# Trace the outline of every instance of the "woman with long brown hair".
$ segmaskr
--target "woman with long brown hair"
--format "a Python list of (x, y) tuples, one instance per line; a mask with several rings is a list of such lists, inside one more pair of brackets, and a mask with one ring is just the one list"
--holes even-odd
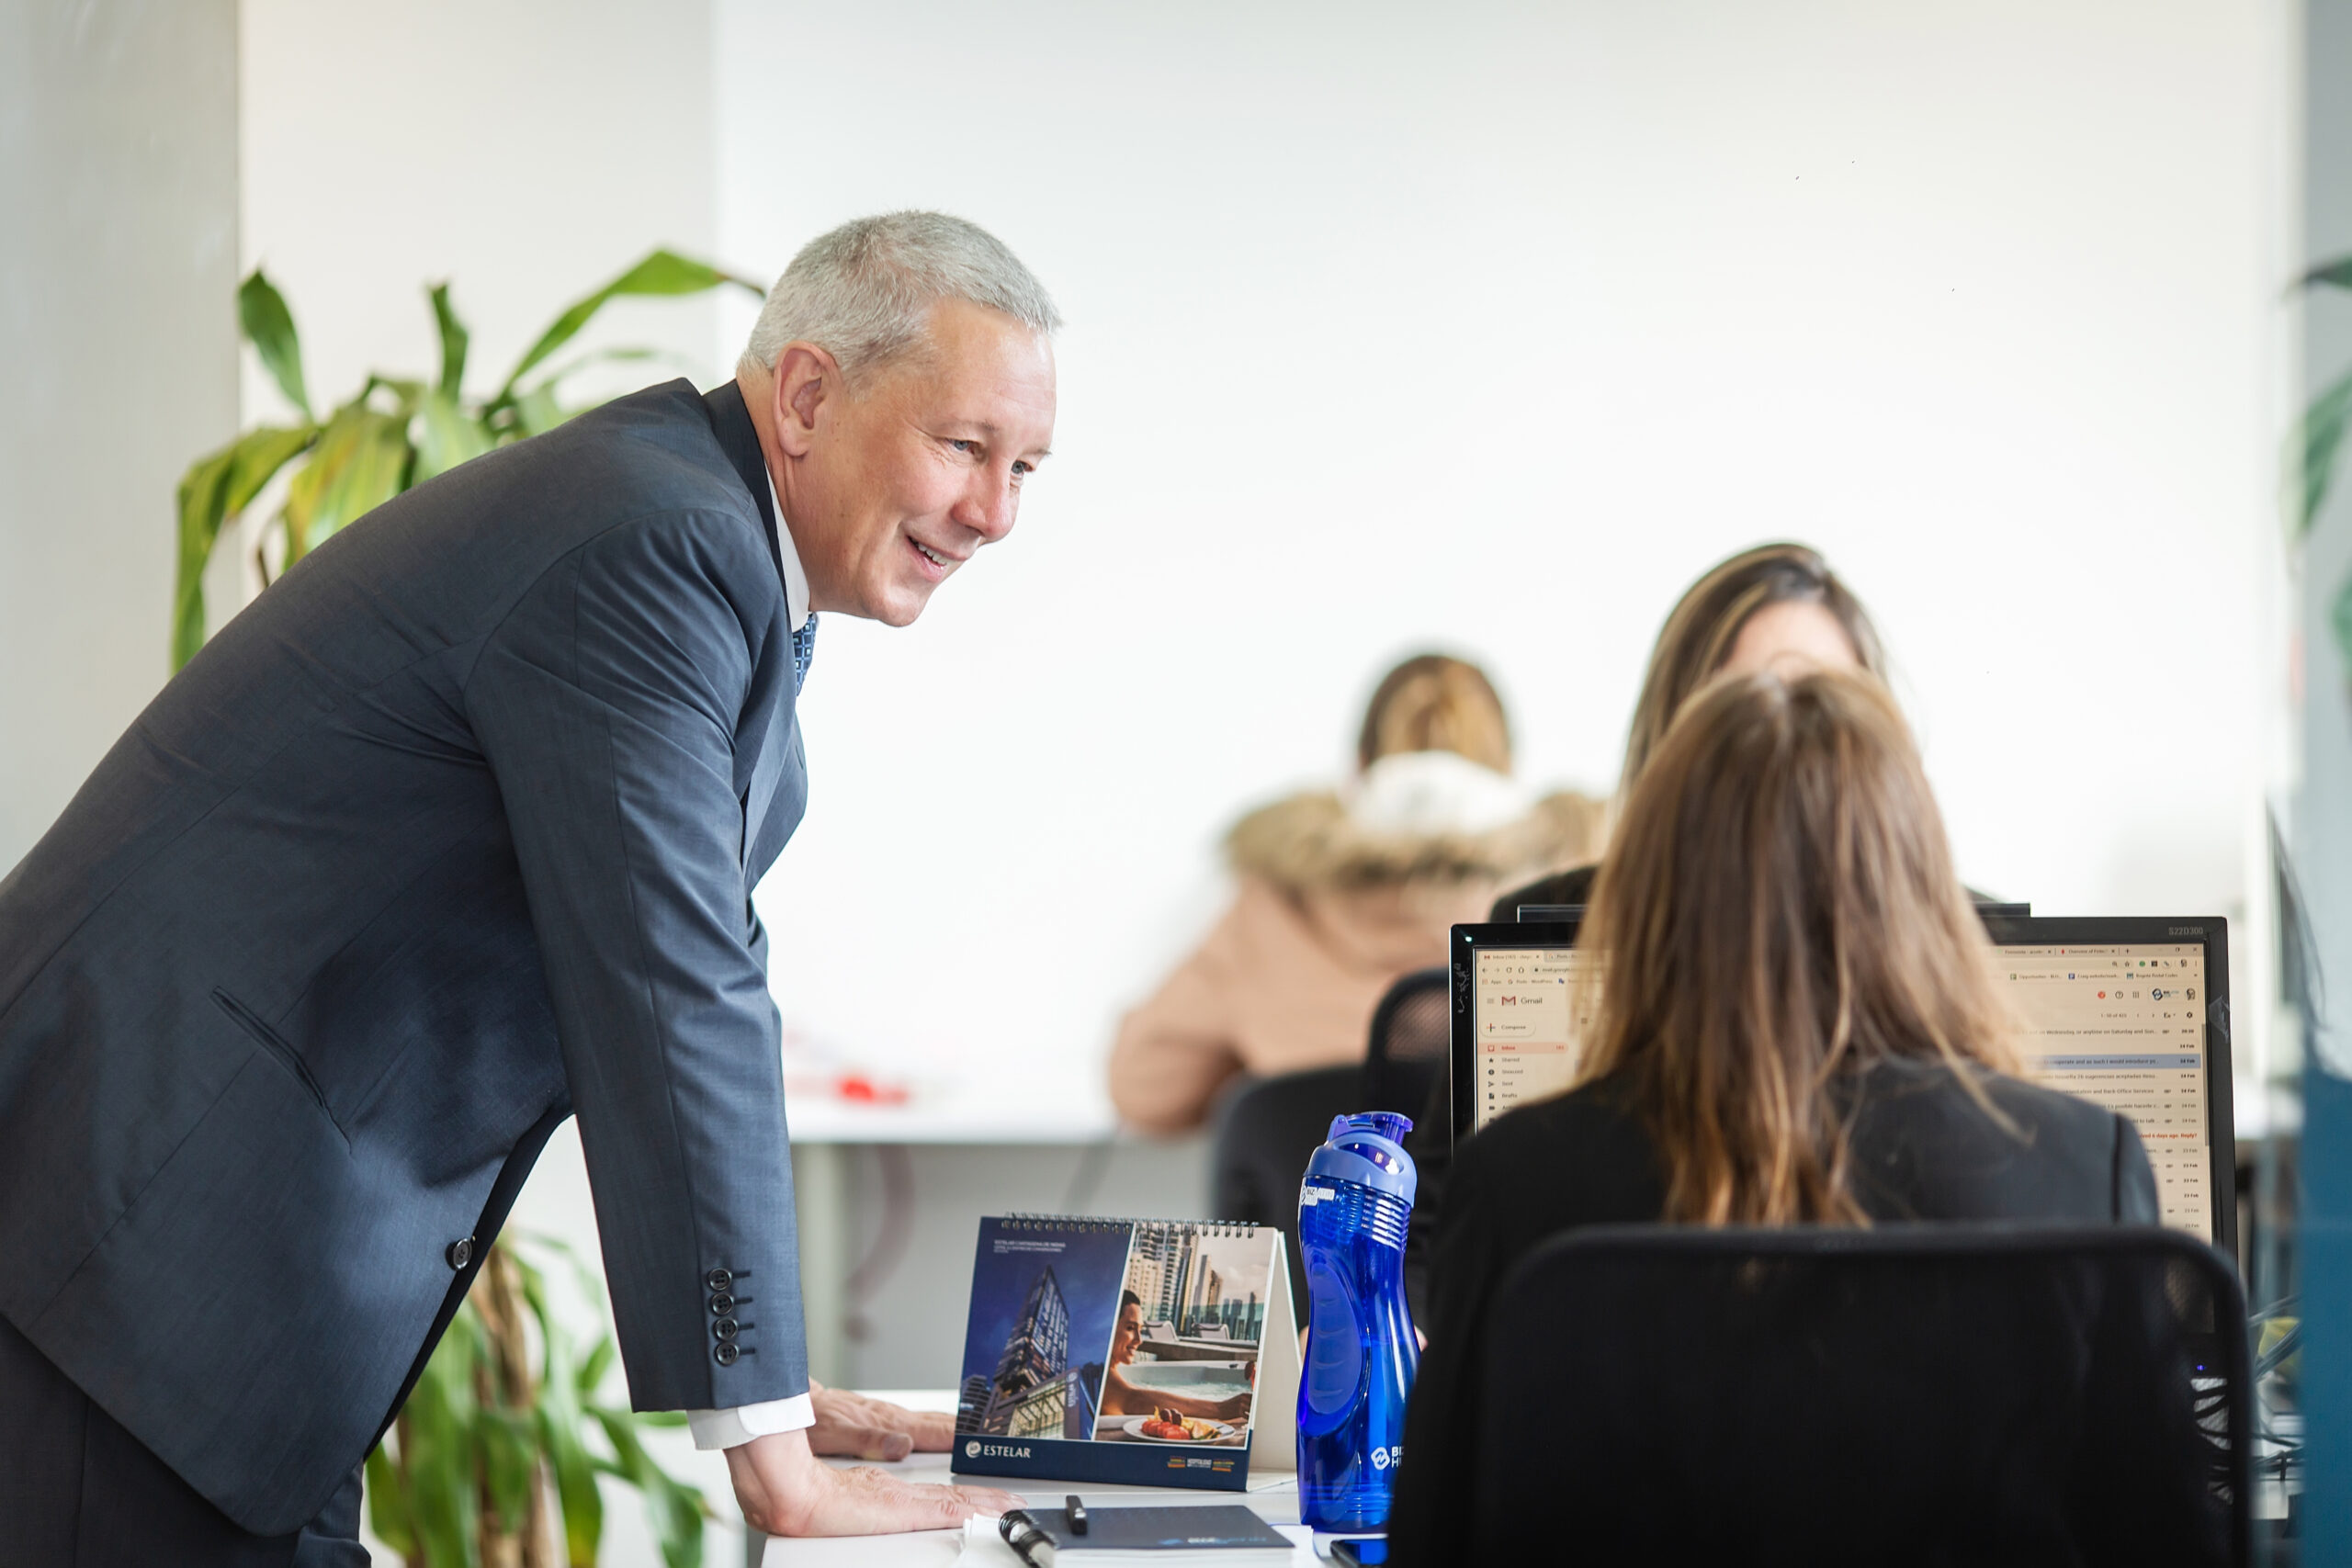
[(1885, 688), (1866, 674), (1814, 671), (1725, 678), (1698, 693), (1663, 736), (1627, 798), (1580, 937), (1602, 965), (1598, 1020), (1576, 1087), (1559, 1098), (1514, 1110), (1460, 1147), (1438, 1221), (1428, 1348), (1414, 1394), (1392, 1536), (1399, 1562), (1435, 1561), (1445, 1499), (1464, 1497), (1487, 1304), (1514, 1262), (1548, 1236), (1582, 1224), (1668, 1221), (1712, 1225), (1988, 1219), (2156, 1223), (2155, 1179), (2134, 1126), (2114, 1111), (2016, 1079), (2011, 1024), (1988, 972), (1984, 934), (1953, 871), (1941, 820), (1906, 727)]
[[(1885, 680), (1887, 669), (1881, 641), (1864, 605), (1816, 550), (1800, 543), (1780, 542), (1753, 547), (1717, 563), (1690, 586), (1669, 613), (1656, 639), (1628, 730), (1616, 801), (1621, 808), (1672, 721), (1692, 694), (1713, 679), (1801, 663), (1819, 668), (1858, 670)], [(1511, 922), (1520, 905), (1585, 905), (1598, 865), (1586, 863), (1508, 892), (1496, 900), (1490, 919)]]

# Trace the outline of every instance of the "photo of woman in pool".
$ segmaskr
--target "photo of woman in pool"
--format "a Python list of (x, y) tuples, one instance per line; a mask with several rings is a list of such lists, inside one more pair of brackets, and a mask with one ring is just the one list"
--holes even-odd
[(1096, 1440), (1238, 1444), (1246, 1440), (1272, 1262), (1272, 1239), (1264, 1233), (1225, 1233), (1194, 1225), (1145, 1223), (1136, 1226), (1102, 1382)]

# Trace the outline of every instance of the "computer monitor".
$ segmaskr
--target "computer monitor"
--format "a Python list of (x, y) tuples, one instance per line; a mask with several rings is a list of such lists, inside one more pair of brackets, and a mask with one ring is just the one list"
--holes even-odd
[(1454, 1139), (1465, 1139), (1519, 1103), (1552, 1097), (1570, 1087), (1589, 1032), (1598, 994), (1596, 957), (1575, 947), (1582, 908), (1564, 908), (1558, 919), (1453, 926), (1452, 939), (1449, 1049)]
[[(2236, 1235), (2226, 921), (2219, 918), (2032, 918), (1982, 911), (1997, 955), (1996, 976), (2025, 1025), (2018, 1043), (2027, 1077), (2108, 1106), (2132, 1118), (2154, 1168), (2164, 1220), (2234, 1255)], [(1564, 919), (1453, 927), (1450, 1049), (1453, 1137), (1466, 1138), (1517, 1104), (1563, 1092), (1573, 1081), (1598, 1001), (1598, 959), (1575, 946), (1581, 911), (1563, 908)]]
[(2026, 1025), (2019, 1045), (2029, 1077), (2123, 1112), (2135, 1122), (2155, 1171), (2164, 1219), (2234, 1256), (2236, 1240), (2235, 1167), (2226, 920), (2219, 917), (2044, 917), (1986, 920), (1998, 950), (1996, 976)]

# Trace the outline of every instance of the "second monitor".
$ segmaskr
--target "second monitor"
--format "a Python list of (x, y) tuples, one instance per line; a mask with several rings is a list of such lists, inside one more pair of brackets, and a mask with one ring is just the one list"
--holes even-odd
[[(2233, 1253), (2235, 1245), (2234, 1141), (2232, 1110), (2226, 921), (2220, 918), (2020, 918), (1985, 910), (1985, 926), (1996, 950), (1996, 979), (2006, 990), (2023, 1025), (2018, 1045), (2027, 1079), (2093, 1100), (2130, 1117), (2140, 1133), (2156, 1176), (2164, 1221)], [(1453, 927), (1450, 1052), (1454, 1138), (1468, 1137), (1519, 1103), (1559, 1094), (1573, 1084), (1599, 1002), (1598, 958), (1575, 946), (1580, 919), (1565, 909), (1561, 920)]]

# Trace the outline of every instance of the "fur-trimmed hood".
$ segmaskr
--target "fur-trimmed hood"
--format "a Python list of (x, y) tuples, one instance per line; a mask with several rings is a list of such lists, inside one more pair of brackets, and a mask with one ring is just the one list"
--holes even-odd
[(1233, 870), (1299, 894), (1426, 882), (1511, 882), (1591, 859), (1598, 852), (1603, 803), (1572, 791), (1529, 800), (1508, 779), (1445, 752), (1382, 758), (1351, 791), (1323, 790), (1297, 794), (1252, 811), (1233, 826), (1225, 843)]

